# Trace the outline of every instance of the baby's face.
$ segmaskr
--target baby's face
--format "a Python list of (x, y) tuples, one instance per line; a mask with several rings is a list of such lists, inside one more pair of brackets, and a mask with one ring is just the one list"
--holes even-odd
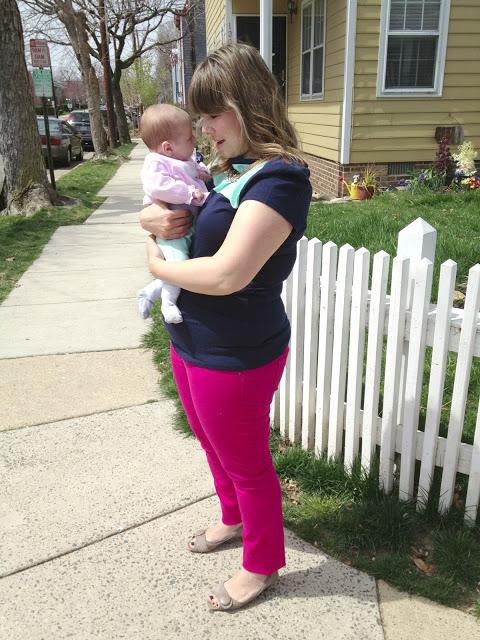
[(186, 121), (177, 128), (178, 132), (174, 139), (170, 141), (173, 152), (172, 157), (175, 159), (184, 161), (189, 160), (193, 152), (196, 142), (195, 136), (194, 136), (191, 122)]

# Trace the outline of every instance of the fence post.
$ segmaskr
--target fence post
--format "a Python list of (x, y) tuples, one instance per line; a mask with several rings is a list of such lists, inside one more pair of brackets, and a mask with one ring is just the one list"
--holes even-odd
[[(434, 264), (437, 235), (437, 230), (420, 217), (419, 217), (399, 232), (397, 248), (397, 256), (409, 258), (410, 262), (409, 267), (408, 286), (406, 304), (406, 310), (412, 310), (413, 294), (413, 284), (418, 263), (425, 257)], [(399, 398), (397, 416), (397, 424), (403, 424), (405, 387), (407, 362), (408, 356), (408, 344), (404, 338), (399, 390)]]
[(416, 455), (417, 434), (424, 369), (425, 349), (428, 314), (431, 296), (433, 265), (429, 260), (423, 259), (417, 266), (413, 297), (411, 321), (410, 326), (408, 360), (405, 372), (405, 386), (403, 435), (401, 449), (401, 463), (399, 487), (399, 496), (401, 500), (413, 499), (414, 478)]
[(302, 396), (305, 317), (305, 303), (307, 256), (308, 242), (307, 237), (302, 237), (297, 244), (297, 258), (293, 269), (292, 304), (290, 320), (291, 324), (290, 359), (290, 374), (288, 430), (288, 436), (290, 441), (296, 444), (301, 444)]
[(307, 449), (314, 449), (315, 427), (316, 380), (318, 357), (318, 341), (320, 310), (322, 244), (316, 237), (308, 243), (306, 277), (305, 316), (304, 360), (303, 381), (302, 416), (302, 448)]
[[(279, 387), (279, 418), (280, 432), (283, 438), (289, 440), (289, 401), (290, 379), (290, 354), (289, 352), (281, 381)], [(293, 270), (285, 282), (284, 280), (281, 298), (285, 307), (286, 313), (289, 319), (291, 318), (292, 300)]]

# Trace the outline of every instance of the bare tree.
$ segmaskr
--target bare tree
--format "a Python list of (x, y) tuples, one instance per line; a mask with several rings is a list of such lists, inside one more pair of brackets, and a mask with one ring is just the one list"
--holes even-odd
[(107, 140), (100, 111), (100, 95), (98, 79), (90, 57), (91, 49), (88, 41), (89, 37), (87, 29), (87, 13), (76, 4), (74, 6), (72, 0), (23, 0), (24, 3), (37, 13), (50, 17), (54, 16), (62, 23), (68, 36), (68, 41), (72, 47), (78, 62), (87, 95), (87, 102), (90, 119), (93, 143), (95, 151), (95, 157), (99, 158), (106, 157), (108, 153)]
[(0, 157), (3, 161), (4, 182), (0, 187), (0, 205), (1, 215), (31, 215), (43, 207), (51, 206), (55, 199), (55, 192), (49, 187), (36, 122), (33, 93), (26, 65), (21, 17), (15, 0), (0, 0), (0, 59), (9, 63), (0, 65)]
[[(121, 143), (130, 141), (128, 126), (121, 87), (122, 72), (130, 67), (145, 54), (153, 50), (167, 45), (178, 40), (178, 36), (169, 33), (166, 40), (159, 40), (158, 33), (162, 26), (165, 18), (182, 12), (179, 6), (178, 0), (110, 0), (107, 5), (107, 14), (108, 30), (114, 47), (114, 61), (112, 71), (112, 90), (116, 108), (119, 132)], [(98, 32), (96, 28), (91, 28), (90, 35), (95, 44), (95, 51), (91, 53), (97, 58), (101, 50)], [(77, 0), (89, 4), (93, 14), (96, 10), (95, 0)]]
[[(112, 90), (115, 103), (120, 140), (123, 144), (130, 141), (128, 126), (120, 83), (123, 71), (127, 69), (145, 54), (155, 49), (165, 47), (178, 40), (178, 36), (167, 29), (167, 40), (159, 40), (158, 33), (168, 16), (184, 14), (183, 4), (177, 0), (106, 0), (106, 21), (111, 44), (114, 50), (111, 64)], [(88, 33), (90, 55), (96, 59), (101, 61), (101, 46), (99, 29), (98, 0), (73, 0), (75, 9), (85, 16), (85, 27)], [(40, 24), (35, 24), (34, 33), (44, 33), (52, 43), (68, 45), (73, 44), (69, 31), (67, 40), (60, 34), (55, 32), (55, 25), (48, 20)], [(62, 0), (23, 0), (32, 10), (45, 16), (53, 16)], [(72, 6), (72, 0), (63, 0), (67, 2)], [(195, 0), (191, 0), (190, 5), (194, 4)]]

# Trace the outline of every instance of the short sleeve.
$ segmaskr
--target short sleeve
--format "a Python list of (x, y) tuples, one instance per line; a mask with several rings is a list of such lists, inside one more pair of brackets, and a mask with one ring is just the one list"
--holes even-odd
[(296, 235), (301, 237), (306, 227), (307, 216), (311, 200), (312, 190), (311, 184), (309, 179), (310, 173), (308, 168), (298, 163), (290, 163), (284, 160), (271, 160), (247, 182), (240, 194), (239, 203), (249, 200), (255, 200), (263, 203), (275, 210), (287, 220), (292, 226)]

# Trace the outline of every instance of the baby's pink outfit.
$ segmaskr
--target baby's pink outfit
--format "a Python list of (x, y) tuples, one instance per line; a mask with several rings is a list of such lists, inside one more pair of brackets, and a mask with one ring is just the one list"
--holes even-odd
[[(184, 161), (175, 159), (150, 151), (145, 157), (141, 175), (144, 193), (143, 204), (147, 205), (157, 200), (167, 203), (172, 208), (187, 208), (195, 214), (199, 205), (203, 204), (209, 193), (204, 182), (197, 176), (203, 172), (208, 174), (208, 170), (203, 162), (198, 163), (195, 158), (195, 151), (190, 160)], [(162, 313), (167, 323), (177, 323), (182, 321), (182, 315), (176, 304), (180, 289), (175, 286), (157, 279), (138, 292), (139, 312), (143, 318), (149, 317), (154, 302), (158, 299), (162, 298)], [(161, 249), (164, 257), (168, 261), (188, 260), (193, 231), (193, 227), (184, 237), (172, 240), (155, 239)], [(202, 193), (202, 197), (192, 202), (193, 194), (197, 190)]]
[(146, 155), (141, 175), (144, 194), (143, 205), (151, 204), (155, 199), (171, 204), (192, 204), (193, 191), (200, 190), (204, 195), (202, 201), (194, 201), (194, 205), (202, 205), (208, 195), (208, 191), (203, 181), (198, 178), (200, 172), (209, 173), (204, 163), (197, 163), (193, 156), (190, 160), (184, 161), (171, 158), (151, 151)]

